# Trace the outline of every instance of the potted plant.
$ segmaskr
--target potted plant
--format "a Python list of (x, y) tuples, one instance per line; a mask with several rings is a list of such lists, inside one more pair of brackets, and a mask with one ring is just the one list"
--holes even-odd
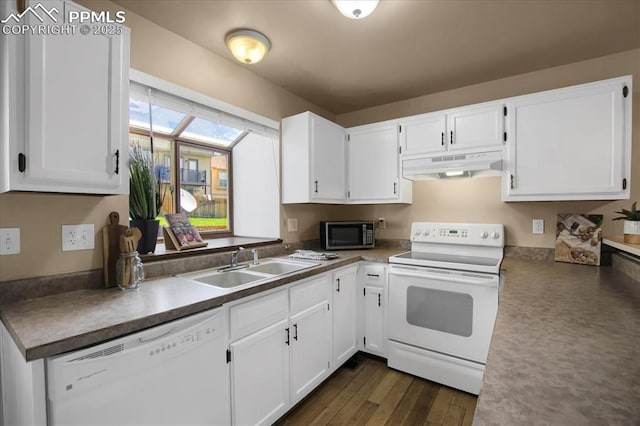
[(622, 215), (613, 219), (614, 220), (624, 220), (624, 242), (632, 244), (640, 244), (640, 210), (637, 210), (637, 201), (632, 204), (631, 210), (623, 209), (615, 212)]
[(162, 205), (163, 199), (159, 192), (159, 184), (154, 173), (153, 155), (138, 145), (131, 145), (129, 159), (130, 182), (129, 205), (130, 226), (139, 228), (142, 234), (138, 244), (138, 252), (143, 254), (154, 252), (158, 235), (159, 222), (156, 218)]

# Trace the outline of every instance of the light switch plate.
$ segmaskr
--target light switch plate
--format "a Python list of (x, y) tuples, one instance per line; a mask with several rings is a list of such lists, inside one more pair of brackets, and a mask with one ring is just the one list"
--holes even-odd
[(535, 234), (544, 234), (544, 220), (542, 219), (533, 219), (532, 224), (532, 233)]
[(62, 251), (69, 251), (94, 249), (95, 245), (94, 241), (95, 237), (94, 232), (94, 224), (82, 224), (80, 225), (62, 225)]
[(21, 249), (20, 244), (20, 228), (0, 228), (0, 255), (4, 255), (19, 254)]
[(290, 232), (297, 232), (298, 230), (298, 222), (297, 218), (288, 218), (287, 221), (287, 231)]

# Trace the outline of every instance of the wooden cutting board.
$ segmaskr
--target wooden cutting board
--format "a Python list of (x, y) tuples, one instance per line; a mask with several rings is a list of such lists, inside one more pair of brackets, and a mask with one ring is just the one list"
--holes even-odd
[(113, 287), (117, 285), (116, 280), (116, 263), (120, 254), (120, 248), (119, 246), (120, 236), (124, 234), (128, 227), (119, 224), (119, 213), (114, 211), (109, 214), (109, 224), (103, 227), (102, 231), (103, 235), (103, 259), (104, 281), (106, 287)]

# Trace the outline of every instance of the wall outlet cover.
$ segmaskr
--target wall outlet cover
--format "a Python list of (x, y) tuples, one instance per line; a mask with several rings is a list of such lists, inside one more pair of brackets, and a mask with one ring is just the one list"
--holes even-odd
[(542, 219), (533, 219), (532, 224), (532, 233), (535, 234), (544, 234), (544, 220)]
[(382, 217), (381, 217), (379, 218), (378, 219), (378, 228), (381, 229), (386, 229), (387, 223), (386, 224), (386, 219)]
[(20, 228), (0, 228), (0, 255), (4, 255), (19, 254), (21, 249), (20, 244)]
[(298, 219), (296, 218), (288, 218), (287, 221), (287, 231), (290, 232), (297, 232), (298, 230)]
[(62, 225), (62, 250), (66, 251), (87, 250), (95, 248), (95, 239), (94, 224), (82, 224), (80, 225)]

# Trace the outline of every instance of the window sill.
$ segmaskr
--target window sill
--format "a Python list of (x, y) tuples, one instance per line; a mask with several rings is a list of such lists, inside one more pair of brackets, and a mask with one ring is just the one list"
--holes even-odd
[(148, 263), (152, 262), (177, 258), (188, 257), (224, 252), (235, 250), (239, 247), (244, 247), (245, 249), (274, 244), (282, 243), (282, 239), (272, 239), (241, 237), (229, 237), (204, 240), (209, 244), (205, 247), (202, 247), (180, 251), (166, 249), (165, 243), (157, 243), (155, 253), (141, 255), (142, 263)]

